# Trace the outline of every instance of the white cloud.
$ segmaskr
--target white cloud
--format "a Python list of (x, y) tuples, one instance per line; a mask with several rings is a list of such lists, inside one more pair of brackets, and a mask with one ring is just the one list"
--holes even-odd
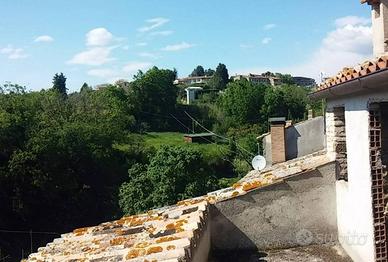
[(15, 60), (18, 59), (22, 59), (27, 57), (29, 56), (25, 53), (24, 49), (20, 48), (15, 48), (11, 45), (8, 45), (8, 46), (1, 49), (0, 50), (0, 54), (6, 55), (8, 58), (9, 59)]
[(147, 52), (141, 52), (137, 54), (139, 55), (138, 56), (146, 58), (157, 59), (161, 57), (153, 53)]
[(103, 28), (95, 28), (87, 33), (86, 36), (86, 45), (91, 46), (106, 46), (110, 44), (114, 38), (113, 34), (108, 31), (107, 29)]
[(75, 55), (72, 59), (67, 62), (70, 64), (76, 64), (89, 65), (96, 66), (108, 63), (114, 59), (110, 57), (111, 52), (113, 48), (111, 47), (95, 47), (79, 53)]
[(137, 72), (139, 70), (145, 70), (149, 69), (152, 65), (152, 63), (148, 62), (130, 61), (132, 62), (128, 62), (123, 68), (122, 71), (129, 74), (133, 74)]
[(335, 23), (334, 23), (337, 28), (342, 27), (344, 27), (348, 25), (356, 26), (361, 25), (369, 25), (371, 24), (371, 20), (367, 18), (355, 16), (348, 16), (340, 18), (339, 18), (335, 20)]
[(107, 29), (100, 27), (102, 28), (96, 28), (89, 31), (86, 35), (86, 46), (88, 46), (87, 50), (74, 55), (72, 59), (71, 59), (66, 63), (72, 64), (76, 64), (97, 66), (105, 64), (116, 59), (110, 57), (113, 49), (118, 46), (109, 46), (115, 38), (112, 33), (110, 33)]
[(99, 69), (92, 69), (87, 72), (88, 75), (93, 76), (94, 76), (102, 78), (107, 78), (116, 77), (118, 75), (117, 72), (117, 71), (110, 69), (106, 68), (103, 68)]
[(261, 43), (265, 45), (269, 44), (272, 40), (272, 38), (268, 37), (266, 37), (262, 39)]
[(155, 18), (154, 18), (146, 20), (147, 25), (143, 27), (139, 28), (138, 29), (139, 32), (147, 32), (155, 29), (162, 26), (163, 25), (170, 21), (169, 19), (161, 17), (157, 17)]
[(271, 68), (255, 68), (239, 70), (235, 72), (263, 72), (268, 70), (277, 72), (288, 73), (295, 75), (300, 75), (314, 78), (319, 81), (320, 72), (324, 72), (326, 76), (335, 76), (343, 67), (353, 67), (371, 57), (372, 57), (372, 30), (365, 18), (359, 17), (344, 17), (335, 20), (335, 28), (326, 35), (322, 40), (320, 45), (311, 55), (306, 61), (285, 67)]
[(53, 42), (54, 40), (54, 38), (48, 35), (43, 35), (36, 37), (34, 41), (35, 42)]
[(167, 36), (173, 34), (173, 31), (169, 30), (165, 30), (167, 31), (159, 31), (151, 32), (150, 35), (153, 36)]
[(335, 30), (329, 32), (323, 40), (320, 47), (313, 54), (310, 59), (304, 63), (293, 68), (294, 73), (307, 75), (311, 77), (318, 78), (320, 72), (324, 72), (326, 76), (332, 76), (336, 74), (344, 67), (353, 67), (371, 57), (373, 48), (372, 43), (372, 32), (371, 27), (366, 25), (367, 24), (364, 18), (360, 17), (344, 17), (336, 20), (335, 24), (336, 26)]
[(266, 30), (270, 30), (276, 27), (278, 25), (271, 23), (269, 24), (267, 24), (263, 26), (263, 29)]
[(195, 46), (194, 44), (190, 44), (186, 42), (182, 42), (178, 44), (168, 45), (166, 47), (162, 48), (162, 50), (167, 51), (179, 51), (185, 49), (191, 48)]

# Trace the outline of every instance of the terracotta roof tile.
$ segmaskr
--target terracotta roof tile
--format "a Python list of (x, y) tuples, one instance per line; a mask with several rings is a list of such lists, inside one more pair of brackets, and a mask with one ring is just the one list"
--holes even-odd
[(327, 79), (322, 83), (318, 86), (318, 91), (333, 87), (333, 86), (341, 84), (358, 78), (363, 77), (368, 75), (388, 68), (388, 56), (382, 56), (374, 60), (369, 60), (364, 62), (359, 65), (352, 68), (344, 68), (335, 76)]

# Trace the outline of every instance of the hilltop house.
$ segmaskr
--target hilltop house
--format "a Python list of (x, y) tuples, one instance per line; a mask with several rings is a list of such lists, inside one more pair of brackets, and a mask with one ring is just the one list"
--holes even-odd
[(185, 85), (204, 85), (210, 81), (212, 77), (210, 76), (188, 76), (190, 77), (180, 78), (175, 80), (174, 83), (176, 85), (180, 85), (178, 84)]
[(273, 86), (279, 85), (281, 83), (281, 79), (277, 77), (271, 76), (266, 76), (257, 74), (253, 74), (249, 73), (248, 75), (236, 75), (231, 77), (233, 81), (243, 80), (244, 79), (250, 82), (257, 84), (265, 84)]

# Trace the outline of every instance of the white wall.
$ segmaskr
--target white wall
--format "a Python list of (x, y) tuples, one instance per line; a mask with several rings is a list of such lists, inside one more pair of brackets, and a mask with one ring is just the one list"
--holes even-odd
[[(338, 233), (340, 242), (345, 249), (354, 261), (374, 261), (375, 257), (373, 220), (371, 188), (371, 179), (369, 157), (369, 118), (368, 103), (375, 102), (388, 101), (388, 92), (385, 92), (338, 99), (330, 100), (327, 105), (329, 111), (334, 107), (345, 106), (346, 145), (347, 149), (348, 177), (348, 182), (342, 181), (337, 181), (336, 185), (337, 201), (337, 207)], [(331, 138), (333, 131), (333, 120), (332, 113), (327, 113), (326, 118), (327, 142), (328, 154), (332, 151), (333, 147)]]

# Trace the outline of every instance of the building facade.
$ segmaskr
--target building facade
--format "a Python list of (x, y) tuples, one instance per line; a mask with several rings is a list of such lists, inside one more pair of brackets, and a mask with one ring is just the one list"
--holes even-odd
[(281, 84), (281, 79), (277, 77), (269, 76), (265, 76), (257, 74), (251, 74), (251, 73), (247, 75), (238, 75), (232, 76), (232, 80), (235, 81), (242, 80), (244, 79), (250, 82), (257, 84), (264, 84), (274, 86)]
[(385, 39), (388, 39), (388, 0), (364, 0), (363, 3), (367, 3), (372, 6), (373, 41), (375, 59), (366, 62), (354, 68), (346, 68), (336, 76), (327, 80), (310, 97), (317, 99), (327, 99), (326, 120), (327, 153), (331, 158), (336, 160), (338, 165), (336, 186), (337, 204), (337, 219), (339, 239), (341, 244), (354, 261), (388, 261), (387, 225), (388, 183), (387, 179), (388, 151), (388, 51)]
[(196, 84), (203, 85), (209, 82), (212, 77), (210, 76), (194, 76), (196, 77), (191, 77), (181, 78), (174, 81), (174, 84), (179, 85), (191, 85)]

